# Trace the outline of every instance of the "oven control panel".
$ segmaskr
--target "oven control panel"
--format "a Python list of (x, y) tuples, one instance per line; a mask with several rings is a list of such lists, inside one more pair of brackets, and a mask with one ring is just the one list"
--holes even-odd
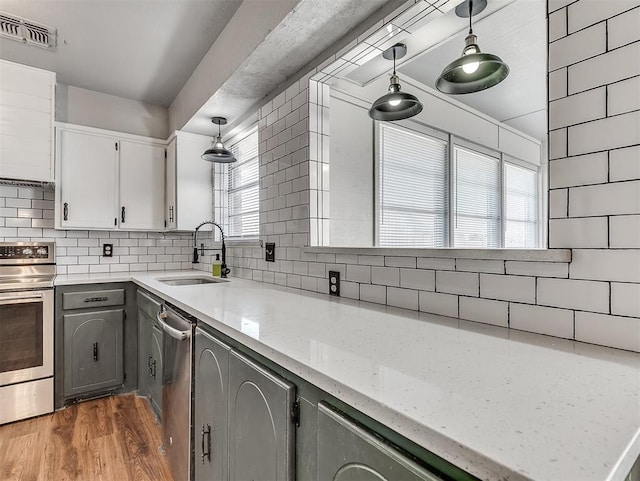
[(53, 258), (53, 248), (52, 244), (46, 243), (37, 243), (31, 244), (19, 243), (0, 243), (0, 263), (8, 261), (21, 261), (29, 263), (29, 261), (34, 262), (39, 262), (46, 261)]

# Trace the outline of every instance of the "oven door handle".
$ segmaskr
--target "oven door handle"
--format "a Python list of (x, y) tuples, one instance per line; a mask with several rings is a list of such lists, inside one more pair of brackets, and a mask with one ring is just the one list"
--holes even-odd
[(28, 303), (42, 301), (42, 294), (36, 294), (34, 295), (22, 296), (0, 297), (0, 305), (16, 304), (21, 303)]
[(175, 339), (182, 341), (191, 337), (191, 329), (182, 331), (171, 326), (163, 319), (167, 317), (167, 314), (161, 310), (157, 314), (157, 320), (160, 324), (164, 332), (165, 332)]

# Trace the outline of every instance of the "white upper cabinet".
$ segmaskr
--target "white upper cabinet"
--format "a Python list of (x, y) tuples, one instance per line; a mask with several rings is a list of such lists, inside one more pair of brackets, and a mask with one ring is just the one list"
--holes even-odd
[(165, 179), (165, 141), (97, 129), (66, 124), (58, 124), (56, 156), (57, 164), (56, 209), (55, 213), (56, 227), (66, 229), (107, 229), (164, 231)]
[(139, 142), (126, 140), (121, 140), (120, 145), (119, 165), (120, 207), (120, 229), (139, 229), (160, 231), (164, 229), (165, 173), (164, 166), (165, 148), (164, 144)]
[[(197, 225), (206, 220), (210, 220), (213, 214), (212, 164), (201, 158), (202, 153), (212, 145), (212, 138), (205, 136), (177, 131), (172, 136), (167, 147), (167, 160), (166, 169), (167, 175), (165, 215), (167, 230), (193, 231)], [(204, 230), (210, 230), (211, 226), (205, 226)]]
[(53, 162), (53, 144), (55, 97), (55, 73), (42, 70), (6, 61), (0, 59), (0, 178), (52, 182), (54, 177)]

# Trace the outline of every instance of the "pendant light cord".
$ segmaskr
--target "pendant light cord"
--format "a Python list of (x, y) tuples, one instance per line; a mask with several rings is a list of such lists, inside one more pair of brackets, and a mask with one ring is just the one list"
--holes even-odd
[(472, 16), (473, 4), (473, 0), (469, 0), (469, 16), (470, 20), (469, 22), (470, 24), (469, 35), (473, 34), (472, 27)]
[(394, 45), (393, 50), (393, 66), (394, 64), (393, 76), (396, 76), (396, 48)]

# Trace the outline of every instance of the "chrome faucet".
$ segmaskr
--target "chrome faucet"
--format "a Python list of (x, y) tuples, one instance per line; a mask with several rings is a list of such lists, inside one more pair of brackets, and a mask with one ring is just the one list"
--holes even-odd
[[(221, 226), (215, 222), (211, 221), (204, 221), (196, 227), (193, 235), (194, 239), (193, 259), (192, 263), (199, 263), (198, 247), (197, 240), (197, 236), (199, 229), (205, 225), (209, 224), (215, 226), (220, 230), (222, 243), (221, 250), (222, 254), (221, 255), (222, 262), (221, 267), (221, 277), (226, 279), (230, 271), (226, 264), (226, 255), (225, 236), (223, 230)], [(218, 250), (216, 249), (206, 249), (209, 250)], [(202, 249), (204, 255), (204, 246)]]

